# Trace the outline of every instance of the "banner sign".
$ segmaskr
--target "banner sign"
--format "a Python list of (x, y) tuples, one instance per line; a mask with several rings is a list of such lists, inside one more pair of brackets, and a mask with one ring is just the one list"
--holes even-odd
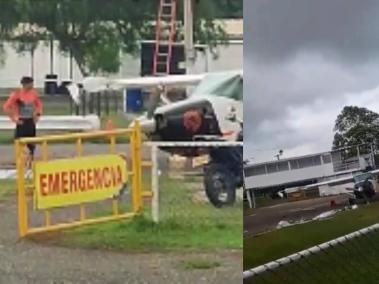
[(34, 165), (34, 178), (35, 188), (34, 197), (35, 207), (38, 209), (44, 209), (78, 204), (103, 200), (111, 198), (119, 193), (125, 187), (128, 180), (127, 163), (125, 159), (119, 155), (110, 154), (106, 155), (99, 155), (47, 161), (36, 161)]

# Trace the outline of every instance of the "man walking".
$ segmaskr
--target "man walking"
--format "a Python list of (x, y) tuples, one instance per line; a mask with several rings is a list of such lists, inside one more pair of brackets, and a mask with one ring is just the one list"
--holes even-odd
[[(5, 103), (3, 107), (4, 111), (16, 125), (15, 134), (15, 139), (23, 137), (36, 137), (36, 125), (42, 112), (43, 106), (38, 93), (34, 88), (33, 83), (33, 78), (29, 77), (22, 77), (21, 82), (22, 88), (13, 91), (8, 99)], [(28, 144), (27, 147), (29, 151), (29, 161), (30, 163), (33, 159), (35, 148), (35, 144)]]

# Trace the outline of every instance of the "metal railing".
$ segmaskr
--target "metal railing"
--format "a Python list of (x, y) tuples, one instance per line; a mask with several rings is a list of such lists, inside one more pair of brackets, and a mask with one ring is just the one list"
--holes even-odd
[(250, 269), (243, 272), (244, 283), (289, 283), (293, 284), (302, 283), (376, 283), (379, 276), (379, 265), (378, 261), (379, 253), (379, 224), (376, 224), (343, 236), (298, 252), (293, 254)]

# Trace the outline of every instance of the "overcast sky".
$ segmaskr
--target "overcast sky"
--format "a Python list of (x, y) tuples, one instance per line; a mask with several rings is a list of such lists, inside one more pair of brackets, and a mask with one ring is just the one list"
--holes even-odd
[(357, 105), (379, 112), (379, 0), (244, 0), (244, 126), (244, 158), (253, 158), (255, 162), (273, 159), (279, 149), (283, 149), (285, 157), (327, 150), (331, 148), (333, 136), (333, 128), (336, 117), (345, 105)]

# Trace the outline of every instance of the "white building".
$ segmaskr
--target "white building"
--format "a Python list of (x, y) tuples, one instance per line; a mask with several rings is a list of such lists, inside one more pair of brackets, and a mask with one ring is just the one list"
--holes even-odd
[(253, 164), (249, 164), (244, 167), (245, 177), (245, 185), (246, 189), (261, 190), (279, 190), (292, 187), (300, 186), (329, 179), (332, 177), (342, 176), (352, 172), (366, 168), (369, 164), (373, 165), (372, 155), (359, 155), (345, 159), (342, 150), (340, 151), (326, 152), (303, 156), (296, 157), (270, 162)]
[[(43, 87), (46, 74), (54, 73), (58, 75), (58, 80), (62, 81), (70, 78), (70, 61), (68, 56), (61, 53), (58, 48), (58, 43), (56, 42), (53, 50), (54, 58), (52, 66), (50, 60), (50, 46), (41, 42), (35, 51), (34, 56), (34, 61), (31, 60), (31, 55), (27, 53), (21, 55), (17, 53), (10, 43), (5, 43), (5, 52), (6, 56), (4, 65), (0, 65), (0, 88), (12, 88), (18, 86), (21, 77), (27, 75), (32, 75), (35, 79), (35, 85), (40, 88)], [(193, 73), (209, 72), (216, 71), (238, 69), (243, 69), (243, 20), (228, 20), (224, 21), (226, 31), (230, 38), (229, 46), (218, 46), (219, 59), (214, 59), (209, 55), (198, 54), (197, 59), (191, 71)], [(138, 77), (140, 73), (140, 57), (135, 58), (129, 55), (123, 55), (122, 64), (118, 74), (114, 74), (115, 77)], [(80, 81), (82, 76), (77, 65), (73, 62), (73, 81)]]

